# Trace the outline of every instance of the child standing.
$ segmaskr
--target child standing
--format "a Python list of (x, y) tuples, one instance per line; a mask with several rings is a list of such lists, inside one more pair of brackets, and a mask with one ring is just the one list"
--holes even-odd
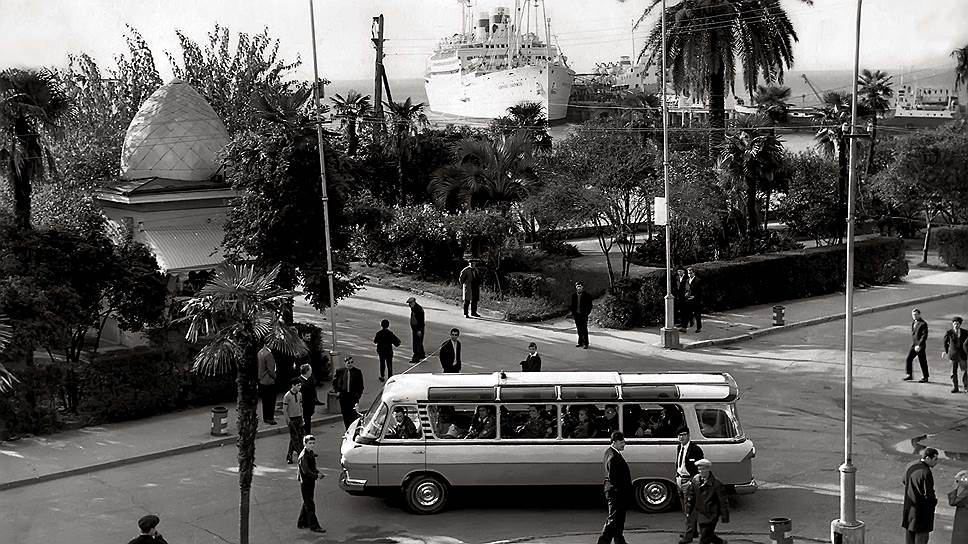
[(289, 391), (284, 395), (283, 402), (283, 413), (289, 432), (290, 439), (288, 447), (286, 460), (288, 464), (293, 464), (293, 453), (301, 450), (304, 427), (302, 417), (301, 394), (300, 392), (301, 382), (299, 378), (292, 378)]

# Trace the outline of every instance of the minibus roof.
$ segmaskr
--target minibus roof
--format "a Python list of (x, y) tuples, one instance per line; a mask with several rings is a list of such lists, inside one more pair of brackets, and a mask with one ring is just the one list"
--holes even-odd
[[(623, 398), (639, 400), (711, 400), (730, 401), (738, 398), (738, 386), (729, 373), (700, 373), (678, 372), (648, 373), (588, 372), (496, 372), (492, 373), (419, 373), (397, 374), (386, 382), (384, 398), (395, 402), (427, 401), (430, 388), (492, 388), (497, 392), (497, 386), (503, 389), (533, 386), (569, 386), (573, 388), (585, 386), (622, 386), (622, 390), (628, 392)], [(654, 399), (648, 394), (649, 390), (657, 392)], [(637, 391), (635, 398), (630, 394), (633, 390)]]

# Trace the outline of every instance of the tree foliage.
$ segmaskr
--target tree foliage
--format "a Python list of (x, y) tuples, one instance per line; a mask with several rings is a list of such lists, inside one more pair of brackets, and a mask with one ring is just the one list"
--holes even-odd
[(828, 245), (837, 242), (839, 227), (836, 223), (838, 210), (837, 187), (839, 174), (837, 165), (815, 152), (789, 154), (786, 159), (790, 175), (788, 192), (781, 198), (777, 211), (778, 219), (783, 222), (794, 236), (804, 236), (814, 240), (817, 245)]
[(498, 140), (502, 137), (508, 137), (518, 131), (522, 130), (529, 134), (535, 150), (542, 152), (550, 152), (552, 148), (552, 138), (548, 131), (549, 126), (544, 107), (540, 102), (529, 102), (525, 101), (507, 108), (507, 115), (493, 119), (489, 126), (492, 140)]

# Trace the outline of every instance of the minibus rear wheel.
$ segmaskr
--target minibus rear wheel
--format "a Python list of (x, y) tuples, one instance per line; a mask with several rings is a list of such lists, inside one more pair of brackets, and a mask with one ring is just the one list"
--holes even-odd
[(646, 480), (636, 482), (634, 488), (635, 501), (638, 508), (643, 511), (651, 513), (657, 513), (669, 510), (672, 506), (677, 493), (670, 483), (660, 480)]
[(428, 474), (421, 474), (413, 477), (404, 487), (404, 497), (409, 510), (417, 514), (434, 514), (440, 512), (446, 505), (449, 490), (447, 485), (443, 480), (436, 476)]

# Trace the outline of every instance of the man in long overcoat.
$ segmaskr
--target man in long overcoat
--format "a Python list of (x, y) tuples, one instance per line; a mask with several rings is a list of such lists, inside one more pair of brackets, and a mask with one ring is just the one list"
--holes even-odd
[(414, 297), (409, 297), (407, 303), (411, 309), (410, 325), (412, 333), (413, 354), (412, 363), (417, 363), (426, 357), (423, 343), (425, 334), (425, 313), (423, 308), (419, 304)]
[(930, 533), (933, 529), (933, 524), (935, 509), (938, 502), (935, 493), (932, 469), (938, 462), (938, 450), (929, 447), (925, 449), (920, 459), (910, 464), (906, 467), (904, 479), (905, 493), (902, 514), (902, 525), (906, 533), (906, 544), (927, 544)]
[[(477, 311), (477, 307), (480, 299), (480, 288), (482, 281), (480, 270), (476, 267), (477, 259), (472, 258), (468, 258), (468, 265), (459, 273), (459, 282), (462, 286), (463, 312), (466, 319), (468, 316), (480, 317)], [(470, 316), (468, 312), (470, 309)]]

